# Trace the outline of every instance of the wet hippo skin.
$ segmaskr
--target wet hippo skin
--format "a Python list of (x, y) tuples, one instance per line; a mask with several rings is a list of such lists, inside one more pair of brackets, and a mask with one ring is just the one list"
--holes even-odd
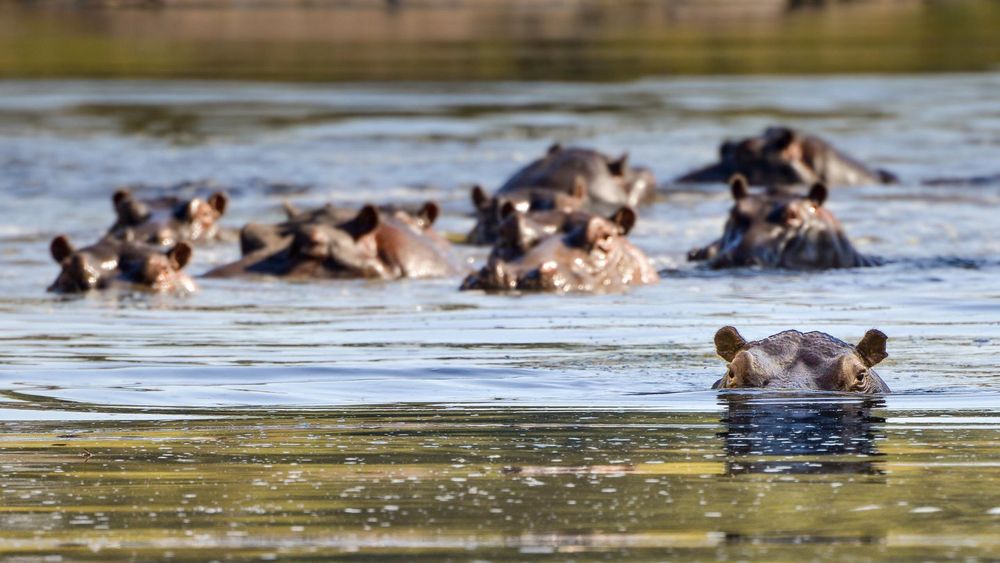
[(460, 270), (450, 253), (450, 245), (431, 228), (439, 212), (437, 204), (427, 203), (417, 213), (390, 207), (365, 206), (358, 212), (330, 205), (303, 212), (287, 206), (288, 221), (274, 225), (249, 224), (240, 232), (242, 259), (209, 272), (206, 277), (228, 277), (246, 275), (269, 275), (293, 278), (369, 278), (386, 279), (454, 276)]
[(881, 263), (880, 259), (861, 254), (853, 246), (836, 217), (823, 206), (829, 192), (824, 184), (814, 184), (805, 197), (786, 191), (767, 191), (751, 194), (744, 177), (737, 175), (731, 181), (731, 190), (734, 201), (721, 238), (705, 247), (693, 250), (687, 255), (690, 261), (705, 261), (710, 268), (722, 268), (754, 266), (764, 268), (781, 268), (797, 270), (815, 270), (875, 266)]
[(74, 293), (123, 286), (161, 291), (195, 291), (194, 282), (181, 270), (191, 261), (192, 247), (186, 242), (179, 242), (165, 253), (161, 247), (130, 240), (121, 240), (107, 236), (96, 243), (79, 249), (75, 248), (66, 236), (57, 236), (50, 245), (50, 252), (56, 263), (60, 265), (60, 274), (48, 289), (53, 292)]
[(137, 241), (166, 246), (171, 246), (179, 242), (202, 242), (216, 239), (219, 234), (218, 221), (225, 212), (228, 202), (228, 196), (222, 192), (215, 192), (206, 199), (197, 197), (186, 199), (174, 197), (164, 197), (152, 199), (141, 199), (134, 196), (129, 190), (121, 189), (114, 193), (112, 201), (116, 214), (116, 221), (107, 233), (121, 239), (126, 231)]
[(504, 234), (516, 243), (504, 248), (505, 255), (513, 257), (510, 261), (502, 258), (499, 252), (494, 253), (480, 271), (467, 277), (460, 289), (467, 290), (509, 291), (516, 290), (588, 293), (622, 291), (628, 286), (656, 283), (659, 279), (647, 256), (628, 241), (626, 234), (635, 220), (635, 213), (629, 208), (624, 208), (608, 219), (595, 215), (589, 215), (567, 232), (536, 238), (526, 237), (519, 231), (526, 224), (520, 212), (507, 218), (504, 225), (513, 228)]
[(866, 393), (889, 393), (889, 387), (872, 368), (886, 358), (886, 335), (875, 329), (869, 330), (857, 345), (852, 345), (821, 332), (804, 333), (794, 330), (785, 331), (757, 341), (746, 341), (734, 327), (726, 326), (718, 330), (714, 338), (717, 354), (728, 362), (726, 374), (712, 385), (713, 389), (764, 388), (775, 389), (803, 389)]
[(724, 141), (719, 150), (719, 161), (710, 165), (677, 178), (676, 183), (719, 183), (727, 181), (734, 174), (742, 174), (751, 185), (770, 187), (809, 184), (820, 182), (830, 186), (845, 186), (894, 183), (898, 182), (897, 177), (890, 172), (874, 169), (839, 151), (818, 137), (785, 127), (770, 127), (758, 136), (745, 138), (738, 141)]
[(512, 175), (491, 198), (481, 187), (473, 188), (472, 197), (477, 216), (477, 225), (468, 236), (469, 244), (492, 244), (495, 240), (499, 211), (508, 203), (513, 203), (519, 211), (542, 211), (555, 210), (570, 211), (582, 209), (606, 213), (623, 206), (635, 207), (653, 201), (657, 181), (647, 168), (630, 166), (627, 154), (613, 158), (592, 149), (569, 147), (554, 143), (544, 156), (530, 163)]

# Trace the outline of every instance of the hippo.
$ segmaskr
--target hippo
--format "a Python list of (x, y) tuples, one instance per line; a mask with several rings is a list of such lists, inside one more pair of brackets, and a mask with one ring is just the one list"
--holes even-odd
[[(479, 272), (469, 275), (461, 285), (462, 290), (510, 291), (516, 290), (590, 293), (620, 291), (631, 285), (656, 283), (659, 278), (646, 255), (627, 241), (626, 233), (635, 220), (635, 212), (629, 208), (624, 208), (608, 219), (593, 214), (566, 233), (543, 237), (536, 241), (530, 241), (515, 259), (508, 261), (494, 254)], [(508, 217), (508, 224), (519, 230), (523, 223), (517, 222), (518, 216)], [(515, 232), (509, 235), (516, 240), (523, 238)]]
[(871, 168), (835, 149), (826, 141), (791, 128), (778, 126), (767, 128), (762, 135), (735, 141), (726, 141), (720, 146), (718, 162), (676, 178), (677, 183), (707, 183), (724, 182), (734, 174), (740, 174), (747, 178), (751, 185), (772, 187), (776, 186), (805, 185), (821, 182), (829, 186), (845, 186), (898, 183), (898, 178), (890, 172)]
[(758, 341), (747, 342), (733, 326), (726, 326), (718, 330), (714, 338), (717, 354), (728, 362), (727, 374), (713, 384), (712, 389), (758, 388), (775, 389), (799, 389), (867, 393), (889, 393), (890, 389), (872, 368), (887, 357), (886, 348), (887, 336), (877, 329), (867, 331), (856, 347), (822, 332), (803, 333), (796, 330), (787, 330)]
[(431, 228), (439, 212), (437, 205), (431, 202), (425, 205), (419, 213), (410, 213), (402, 209), (367, 205), (357, 212), (329, 205), (303, 213), (286, 205), (288, 221), (275, 225), (249, 224), (241, 232), (241, 246), (244, 256), (239, 260), (210, 271), (206, 277), (230, 277), (244, 275), (270, 275), (303, 279), (326, 278), (369, 278), (382, 279), (444, 277), (457, 274), (459, 269), (452, 261), (449, 244)]
[(492, 198), (480, 187), (473, 188), (472, 197), (478, 222), (467, 238), (468, 244), (492, 244), (496, 239), (496, 228), (499, 222), (498, 213), (509, 202), (521, 211), (572, 210), (586, 208), (592, 211), (607, 212), (622, 206), (636, 207), (652, 200), (655, 194), (656, 180), (647, 168), (629, 166), (627, 153), (616, 159), (590, 149), (567, 147), (555, 143), (548, 150), (545, 156), (530, 163), (518, 171), (502, 185)]
[(62, 269), (57, 278), (47, 290), (54, 292), (71, 293), (122, 286), (165, 292), (191, 292), (195, 290), (193, 280), (181, 270), (190, 262), (193, 248), (186, 242), (179, 242), (164, 253), (162, 247), (135, 241), (128, 238), (123, 240), (107, 236), (96, 243), (79, 249), (75, 248), (66, 236), (61, 235), (54, 238), (50, 245), (51, 256)]
[(577, 179), (572, 192), (565, 193), (545, 188), (524, 188), (489, 197), (481, 186), (475, 186), (471, 193), (473, 205), (476, 211), (476, 224), (465, 239), (468, 244), (479, 245), (495, 244), (499, 237), (499, 225), (510, 212), (516, 210), (522, 212), (538, 212), (553, 211), (568, 213), (583, 209), (586, 198), (586, 187), (582, 179)]
[(721, 268), (751, 266), (800, 270), (815, 270), (875, 266), (882, 262), (877, 258), (863, 255), (855, 250), (835, 216), (823, 206), (829, 191), (823, 183), (814, 184), (805, 197), (786, 191), (769, 191), (751, 194), (745, 178), (737, 174), (730, 183), (734, 201), (721, 238), (703, 248), (692, 250), (688, 255), (689, 261), (705, 261), (710, 268)]
[(206, 199), (197, 197), (186, 199), (171, 196), (145, 200), (137, 198), (127, 189), (120, 189), (113, 194), (112, 201), (117, 217), (116, 221), (107, 233), (120, 239), (127, 231), (138, 241), (165, 246), (172, 246), (181, 241), (192, 243), (213, 240), (219, 237), (218, 219), (225, 213), (229, 197), (223, 192), (215, 192)]

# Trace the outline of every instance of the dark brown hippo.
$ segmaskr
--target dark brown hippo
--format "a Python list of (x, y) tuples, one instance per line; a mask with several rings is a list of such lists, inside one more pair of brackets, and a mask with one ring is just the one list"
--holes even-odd
[(498, 213), (510, 201), (521, 211), (575, 210), (583, 208), (604, 213), (623, 206), (635, 207), (652, 201), (655, 195), (656, 181), (649, 169), (629, 166), (627, 153), (615, 159), (592, 149), (569, 147), (554, 143), (544, 156), (530, 163), (518, 171), (501, 186), (491, 198), (481, 187), (474, 188), (472, 196), (477, 216), (477, 224), (468, 237), (469, 244), (492, 244), (496, 239), (496, 228), (499, 222)]
[(857, 345), (853, 346), (822, 332), (801, 333), (795, 330), (788, 330), (758, 341), (747, 342), (734, 327), (727, 326), (718, 330), (714, 338), (717, 354), (728, 362), (727, 374), (713, 384), (712, 389), (758, 388), (779, 389), (803, 389), (866, 393), (889, 393), (890, 389), (872, 368), (887, 357), (886, 348), (887, 336), (876, 329), (869, 330)]
[(518, 211), (523, 213), (555, 211), (561, 213), (570, 213), (583, 209), (586, 199), (586, 187), (582, 179), (578, 178), (571, 193), (566, 193), (546, 188), (524, 188), (489, 197), (480, 185), (472, 189), (472, 200), (476, 213), (477, 223), (467, 237), (468, 244), (483, 245), (492, 244), (497, 242), (500, 224), (511, 211)]
[(688, 255), (690, 261), (707, 261), (708, 267), (719, 268), (751, 266), (805, 270), (874, 266), (880, 263), (878, 259), (860, 254), (852, 245), (839, 222), (831, 212), (822, 206), (829, 192), (824, 184), (814, 184), (805, 197), (781, 190), (750, 194), (745, 178), (737, 176), (730, 181), (734, 201), (721, 238), (704, 248), (692, 250)]
[[(544, 237), (527, 243), (515, 259), (507, 261), (494, 254), (479, 272), (469, 275), (461, 285), (462, 290), (478, 289), (492, 291), (505, 291), (518, 290), (589, 293), (623, 291), (627, 286), (656, 283), (659, 278), (646, 255), (628, 241), (625, 234), (635, 219), (635, 212), (627, 208), (608, 219), (594, 215), (579, 223), (570, 232)], [(506, 224), (521, 228), (513, 215)], [(520, 238), (520, 233), (510, 233), (515, 240)]]
[(223, 192), (215, 192), (206, 199), (197, 197), (186, 199), (170, 196), (151, 199), (139, 199), (126, 189), (119, 189), (114, 194), (112, 200), (117, 217), (116, 221), (109, 230), (109, 234), (122, 238), (127, 231), (138, 241), (165, 246), (172, 246), (179, 242), (200, 242), (217, 239), (219, 233), (218, 221), (225, 212), (228, 202), (228, 196)]
[(182, 270), (188, 263), (192, 255), (192, 248), (187, 242), (179, 242), (166, 252), (160, 247), (130, 240), (121, 240), (107, 236), (95, 244), (76, 250), (65, 235), (55, 237), (50, 245), (51, 256), (62, 267), (58, 277), (48, 289), (55, 292), (70, 293), (121, 286), (150, 289), (155, 291), (190, 292), (196, 290), (193, 281)]
[[(563, 235), (586, 226), (587, 222), (596, 215), (587, 211), (579, 210), (569, 212), (560, 210), (521, 212), (507, 206), (504, 211), (496, 241), (490, 253), (490, 258), (497, 258), (508, 261), (517, 259), (524, 255), (543, 240), (554, 235)], [(628, 235), (636, 222), (636, 213), (629, 207), (622, 207), (607, 219), (619, 226), (621, 236)]]
[(288, 206), (289, 221), (274, 225), (249, 224), (241, 232), (242, 259), (208, 272), (207, 277), (229, 277), (241, 275), (273, 275), (294, 278), (369, 278), (386, 279), (455, 276), (459, 271), (450, 254), (450, 245), (431, 228), (438, 214), (437, 204), (427, 203), (418, 214), (390, 207), (377, 208), (368, 204), (357, 212), (329, 205), (302, 213)]
[(500, 187), (496, 194), (503, 194), (525, 188), (542, 187), (571, 194), (580, 178), (585, 182), (587, 198), (593, 202), (616, 207), (623, 206), (635, 207), (642, 204), (651, 202), (655, 194), (656, 182), (650, 170), (643, 167), (633, 167), (629, 165), (627, 152), (616, 159), (591, 149), (563, 146), (557, 143), (551, 146), (545, 155), (519, 170)]
[(787, 127), (770, 127), (760, 136), (746, 138), (738, 141), (725, 141), (720, 147), (720, 161), (682, 176), (675, 181), (682, 183), (703, 183), (724, 182), (735, 174), (742, 174), (753, 185), (768, 187), (810, 184), (821, 182), (830, 186), (845, 186), (896, 183), (899, 179), (890, 172), (870, 168), (834, 148), (824, 140)]

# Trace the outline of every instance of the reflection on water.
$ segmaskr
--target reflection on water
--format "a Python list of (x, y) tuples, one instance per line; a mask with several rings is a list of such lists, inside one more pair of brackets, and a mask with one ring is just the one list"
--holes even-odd
[[(886, 411), (881, 405), (818, 397), (792, 404), (790, 418), (763, 399), (722, 399), (729, 409), (720, 423), (718, 413), (616, 410), (393, 407), (377, 409), (236, 411), (199, 412), (199, 418), (141, 420), (0, 422), (0, 553), (29, 557), (62, 556), (77, 559), (159, 558), (166, 551), (178, 559), (246, 558), (443, 560), (447, 558), (505, 560), (548, 554), (577, 558), (810, 559), (835, 546), (837, 558), (890, 559), (997, 558), (1000, 544), (994, 533), (1000, 502), (992, 492), (1000, 483), (1000, 455), (995, 438), (1000, 422), (997, 411)], [(786, 463), (733, 471), (734, 460), (775, 459)], [(859, 463), (878, 455), (877, 472), (842, 463), (860, 455)], [(797, 471), (799, 459), (823, 469)]]
[(832, 398), (816, 397), (808, 398), (779, 394), (775, 396), (757, 394), (723, 393), (720, 399), (726, 408), (726, 415), (721, 421), (726, 430), (720, 435), (724, 440), (727, 455), (726, 472), (731, 475), (747, 473), (814, 474), (879, 474), (877, 440), (885, 440), (879, 432), (886, 419), (872, 415), (872, 409), (886, 406), (883, 398), (836, 396)]

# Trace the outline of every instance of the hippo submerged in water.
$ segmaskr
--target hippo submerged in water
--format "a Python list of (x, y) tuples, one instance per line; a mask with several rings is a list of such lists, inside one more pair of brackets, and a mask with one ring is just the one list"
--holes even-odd
[(606, 212), (622, 206), (634, 207), (651, 201), (655, 194), (656, 182), (651, 172), (646, 168), (629, 166), (627, 153), (616, 159), (590, 149), (567, 147), (556, 144), (550, 147), (545, 156), (530, 163), (512, 176), (490, 198), (480, 186), (473, 189), (472, 197), (477, 216), (477, 224), (468, 237), (469, 244), (492, 244), (496, 239), (496, 229), (500, 221), (499, 212), (509, 202), (522, 212), (556, 210), (569, 211), (584, 208), (594, 211)]
[(225, 213), (229, 198), (224, 192), (215, 192), (205, 199), (197, 197), (185, 199), (170, 196), (152, 199), (139, 199), (126, 189), (120, 189), (113, 194), (112, 201), (117, 217), (108, 234), (121, 239), (127, 231), (136, 241), (165, 246), (172, 246), (179, 242), (201, 242), (216, 239), (219, 233), (218, 219)]
[(823, 139), (786, 127), (770, 127), (761, 135), (736, 141), (726, 141), (720, 146), (718, 162), (680, 177), (676, 181), (680, 183), (705, 183), (724, 182), (735, 174), (740, 174), (747, 178), (750, 184), (769, 187), (821, 183), (831, 186), (844, 186), (895, 183), (899, 180), (890, 172), (870, 168), (835, 149)]
[(179, 242), (166, 252), (160, 247), (130, 240), (121, 240), (111, 237), (106, 237), (91, 246), (75, 249), (66, 236), (58, 236), (50, 243), (51, 256), (62, 269), (48, 291), (71, 293), (121, 286), (150, 289), (156, 291), (173, 291), (192, 292), (195, 288), (193, 281), (181, 270), (191, 261), (192, 247), (186, 242)]
[(359, 212), (330, 205), (303, 213), (287, 206), (288, 221), (275, 225), (249, 224), (240, 233), (243, 258), (209, 272), (206, 277), (229, 277), (243, 275), (271, 275), (303, 279), (326, 278), (361, 278), (394, 279), (406, 277), (440, 277), (458, 274), (458, 270), (450, 255), (450, 245), (431, 228), (438, 214), (438, 205), (429, 202), (418, 212), (411, 213), (401, 209), (366, 205)]
[(743, 176), (736, 176), (730, 181), (734, 201), (721, 238), (706, 247), (691, 251), (688, 255), (690, 261), (706, 261), (709, 267), (716, 268), (751, 266), (805, 270), (874, 266), (880, 263), (878, 259), (863, 255), (855, 250), (835, 216), (823, 206), (828, 193), (824, 184), (815, 184), (805, 197), (777, 190), (751, 194)]
[(659, 279), (647, 256), (630, 243), (626, 236), (635, 222), (635, 212), (626, 206), (608, 218), (581, 212), (564, 215), (559, 226), (567, 231), (549, 235), (527, 214), (516, 212), (506, 217), (500, 229), (501, 238), (485, 266), (478, 272), (467, 277), (460, 289), (466, 290), (476, 289), (495, 291), (526, 290), (564, 292), (603, 292), (620, 291), (631, 285), (656, 283)]
[(876, 329), (868, 330), (856, 347), (822, 332), (803, 333), (793, 330), (785, 331), (758, 341), (747, 342), (734, 327), (725, 326), (714, 337), (717, 354), (729, 363), (726, 374), (712, 385), (713, 389), (757, 388), (780, 389), (801, 389), (869, 393), (887, 393), (891, 390), (872, 368), (886, 358), (886, 335)]

